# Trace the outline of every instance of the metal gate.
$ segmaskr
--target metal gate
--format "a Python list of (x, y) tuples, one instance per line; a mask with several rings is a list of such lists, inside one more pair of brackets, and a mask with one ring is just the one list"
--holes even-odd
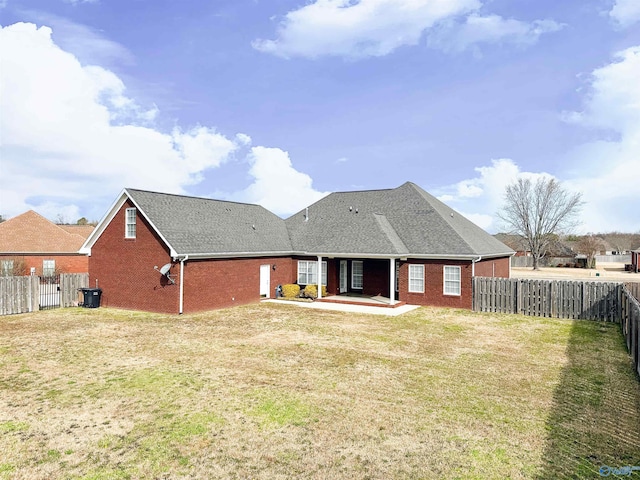
[(51, 309), (60, 307), (60, 275), (53, 275), (51, 276), (44, 276), (40, 277), (40, 310)]

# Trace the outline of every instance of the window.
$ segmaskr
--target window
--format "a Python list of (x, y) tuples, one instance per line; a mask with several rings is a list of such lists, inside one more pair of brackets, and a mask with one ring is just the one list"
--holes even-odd
[(444, 295), (461, 295), (461, 268), (458, 266), (444, 266)]
[[(298, 263), (298, 284), (303, 285), (317, 285), (317, 261), (304, 261), (300, 260)], [(322, 265), (322, 285), (327, 285), (327, 262), (323, 260)]]
[(409, 271), (408, 269), (409, 277), (409, 282), (408, 291), (414, 293), (424, 293), (424, 265), (417, 265), (409, 265)]
[(125, 215), (125, 238), (136, 238), (136, 208), (127, 208)]
[(14, 262), (13, 260), (2, 260), (0, 266), (0, 276), (13, 276)]
[(353, 289), (363, 289), (363, 262), (354, 260), (352, 263), (351, 285)]
[(47, 277), (54, 276), (55, 272), (55, 260), (43, 260), (43, 266), (42, 273), (43, 271), (43, 276)]

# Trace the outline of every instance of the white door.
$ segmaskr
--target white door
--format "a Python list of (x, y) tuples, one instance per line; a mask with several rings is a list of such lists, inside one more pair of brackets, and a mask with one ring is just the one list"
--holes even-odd
[(266, 298), (270, 298), (270, 279), (271, 265), (260, 265), (260, 296)]
[(347, 261), (345, 260), (341, 260), (340, 262), (339, 277), (339, 292), (344, 294), (347, 290)]

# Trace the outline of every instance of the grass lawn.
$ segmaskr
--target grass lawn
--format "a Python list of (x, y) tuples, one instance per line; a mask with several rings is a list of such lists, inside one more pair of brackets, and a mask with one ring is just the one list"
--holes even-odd
[(63, 309), (0, 318), (0, 478), (24, 479), (249, 478), (259, 479), (298, 478), (460, 478), (497, 479), (600, 478), (599, 467), (640, 466), (640, 383), (635, 376), (617, 325), (425, 308), (395, 318), (302, 309), (294, 305), (261, 304), (180, 317), (105, 309)]

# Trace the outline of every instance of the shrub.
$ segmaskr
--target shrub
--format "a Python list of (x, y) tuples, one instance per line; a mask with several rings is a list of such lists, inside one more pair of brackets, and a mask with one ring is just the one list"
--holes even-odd
[(282, 286), (282, 293), (283, 297), (288, 298), (295, 298), (299, 296), (300, 292), (300, 286), (296, 284), (286, 284)]
[[(317, 285), (313, 284), (315, 285), (307, 285), (304, 290), (303, 293), (305, 297), (312, 298), (314, 299), (317, 298)], [(324, 298), (327, 294), (326, 286), (322, 285), (322, 295)]]

